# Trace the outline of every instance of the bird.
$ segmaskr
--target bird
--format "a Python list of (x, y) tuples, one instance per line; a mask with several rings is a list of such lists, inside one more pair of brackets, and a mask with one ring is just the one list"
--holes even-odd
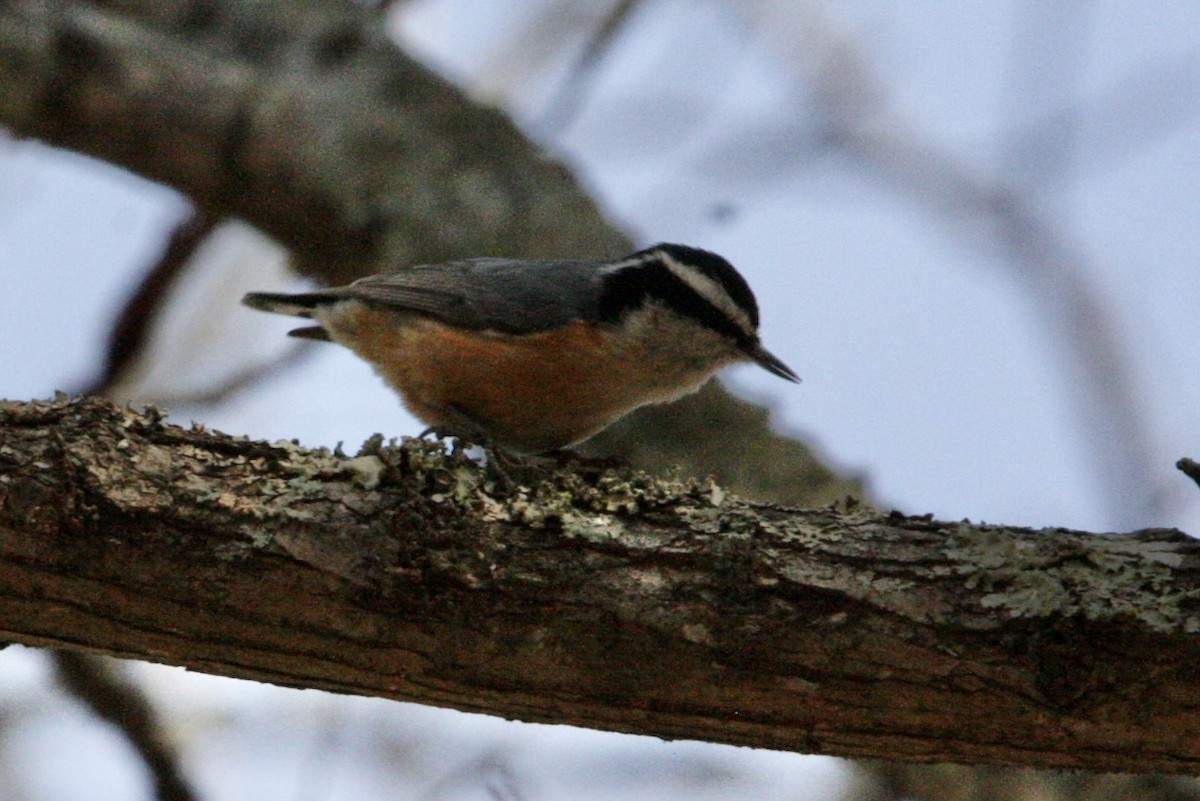
[(339, 343), (366, 360), (397, 393), (411, 413), (440, 435), (523, 454), (544, 454), (576, 446), (642, 405), (670, 402), (698, 390), (721, 368), (738, 362), (751, 362), (788, 381), (800, 382), (798, 375), (760, 343), (758, 304), (747, 282), (729, 262), (714, 252), (665, 242), (614, 260), (532, 260), (486, 257), (415, 266), (367, 276), (346, 286), (292, 294), (264, 292), (247, 293), (242, 302), (255, 309), (310, 319), (316, 324), (288, 332), (293, 336)]

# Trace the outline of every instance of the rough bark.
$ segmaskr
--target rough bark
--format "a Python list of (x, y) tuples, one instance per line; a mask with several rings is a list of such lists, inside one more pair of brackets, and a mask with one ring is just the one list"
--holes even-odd
[(164, 425), (154, 413), (131, 413), (95, 399), (0, 406), (0, 632), (10, 640), (165, 662), (229, 676), (393, 698), (530, 720), (836, 755), (1134, 771), (1200, 772), (1199, 544), (1172, 530), (1121, 536), (986, 526), (880, 514), (864, 507), (804, 511), (737, 501), (710, 484), (660, 482), (624, 471), (543, 471), (508, 493), (496, 490), (474, 465), (419, 440), (348, 457)]

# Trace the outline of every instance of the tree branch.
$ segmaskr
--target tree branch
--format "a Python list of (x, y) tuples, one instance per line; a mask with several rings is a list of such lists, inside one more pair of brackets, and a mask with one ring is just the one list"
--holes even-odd
[(531, 488), (498, 495), (471, 463), (420, 440), (350, 458), (164, 425), (154, 412), (137, 414), (94, 400), (0, 405), (0, 633), (15, 641), (166, 662), (218, 674), (445, 706), (529, 720), (848, 756), (1137, 771), (1200, 772), (1199, 612), (1200, 544), (1172, 530), (1119, 537), (942, 522), (859, 509), (803, 511), (740, 503), (708, 485), (663, 483), (630, 473), (547, 472)]

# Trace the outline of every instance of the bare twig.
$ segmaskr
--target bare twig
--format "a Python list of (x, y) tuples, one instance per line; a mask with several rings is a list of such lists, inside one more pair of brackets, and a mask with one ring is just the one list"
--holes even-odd
[(1200, 486), (1200, 463), (1186, 457), (1181, 459), (1176, 463), (1176, 467)]

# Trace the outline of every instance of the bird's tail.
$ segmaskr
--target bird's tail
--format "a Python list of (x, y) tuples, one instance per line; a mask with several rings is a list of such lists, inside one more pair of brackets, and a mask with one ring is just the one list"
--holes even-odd
[(327, 290), (314, 292), (293, 294), (260, 292), (248, 293), (242, 299), (243, 304), (255, 309), (311, 319), (314, 308), (334, 302), (344, 297), (336, 290)]
[[(344, 299), (344, 295), (339, 288), (321, 291), (295, 294), (255, 292), (244, 295), (242, 303), (254, 309), (311, 319), (315, 308)], [(328, 332), (320, 325), (291, 330), (288, 336), (325, 341), (331, 341)]]

